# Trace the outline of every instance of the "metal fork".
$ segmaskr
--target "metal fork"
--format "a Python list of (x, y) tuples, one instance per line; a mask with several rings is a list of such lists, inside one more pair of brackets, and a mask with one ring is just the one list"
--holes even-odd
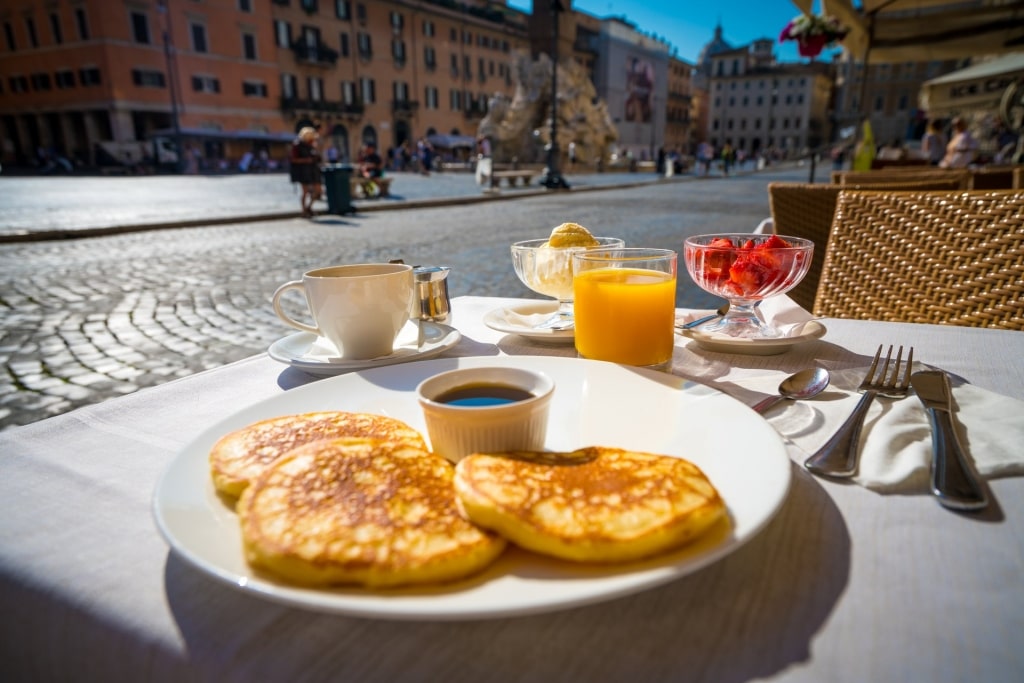
[(904, 398), (908, 392), (913, 361), (913, 346), (909, 349), (905, 370), (900, 378), (900, 366), (903, 354), (903, 345), (899, 348), (891, 374), (889, 370), (892, 357), (893, 345), (889, 346), (884, 364), (876, 377), (876, 373), (884, 344), (880, 345), (866, 374), (858, 389), (863, 395), (852, 413), (831, 438), (815, 453), (803, 463), (807, 469), (816, 474), (842, 478), (851, 477), (856, 473), (858, 464), (858, 447), (860, 434), (868, 409), (877, 395), (892, 398)]

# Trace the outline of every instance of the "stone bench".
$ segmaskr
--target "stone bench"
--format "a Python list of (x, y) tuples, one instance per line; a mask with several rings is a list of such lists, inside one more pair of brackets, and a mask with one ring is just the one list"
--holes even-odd
[(365, 190), (366, 184), (372, 181), (377, 187), (379, 191), (376, 197), (386, 197), (390, 196), (390, 185), (393, 179), (389, 176), (369, 179), (352, 175), (350, 179), (350, 190), (353, 198), (373, 198), (373, 196), (367, 194)]
[(537, 172), (529, 170), (502, 170), (500, 171), (494, 171), (491, 175), (491, 179), (490, 183), (492, 188), (496, 188), (500, 186), (503, 179), (509, 187), (514, 187), (521, 182), (522, 186), (528, 186)]

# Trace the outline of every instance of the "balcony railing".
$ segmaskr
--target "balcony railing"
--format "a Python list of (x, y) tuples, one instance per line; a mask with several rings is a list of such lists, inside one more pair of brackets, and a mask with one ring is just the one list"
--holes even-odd
[(303, 99), (292, 97), (281, 97), (281, 108), (282, 112), (311, 111), (327, 114), (344, 115), (358, 117), (364, 113), (364, 106), (361, 102), (349, 103), (338, 101)]
[(339, 52), (323, 45), (311, 46), (302, 42), (297, 42), (292, 45), (292, 49), (298, 62), (313, 64), (323, 66), (334, 66), (338, 60)]
[(464, 111), (464, 117), (469, 120), (482, 119), (487, 113), (487, 106), (485, 105), (474, 102), (466, 107)]
[(392, 110), (394, 114), (410, 116), (417, 112), (419, 105), (419, 101), (401, 100), (392, 100)]

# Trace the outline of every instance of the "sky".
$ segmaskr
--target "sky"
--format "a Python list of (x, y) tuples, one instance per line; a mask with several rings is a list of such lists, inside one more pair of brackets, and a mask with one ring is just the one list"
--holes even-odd
[[(655, 35), (667, 41), (681, 59), (695, 64), (703, 46), (713, 39), (716, 25), (721, 24), (724, 39), (735, 48), (745, 45), (756, 39), (767, 37), (774, 41), (777, 61), (786, 62), (802, 61), (792, 41), (778, 43), (778, 36), (787, 23), (801, 12), (790, 0), (570, 0), (573, 8), (601, 18), (611, 16), (624, 17), (642, 33)], [(532, 6), (532, 0), (507, 0), (510, 6), (529, 12)], [(830, 59), (824, 52), (818, 60)], [(550, 0), (535, 0), (542, 3)]]

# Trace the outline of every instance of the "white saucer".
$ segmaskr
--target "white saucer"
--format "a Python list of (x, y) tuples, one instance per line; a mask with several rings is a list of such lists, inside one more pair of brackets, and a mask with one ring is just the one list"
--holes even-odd
[(559, 303), (552, 301), (539, 301), (495, 309), (487, 313), (482, 320), (489, 327), (498, 331), (519, 335), (533, 340), (556, 344), (572, 344), (574, 340), (574, 329), (557, 331), (546, 329), (535, 329), (522, 319), (528, 316), (536, 316), (540, 319), (548, 317), (556, 312)]
[(824, 325), (816, 321), (812, 320), (804, 324), (800, 334), (791, 336), (765, 339), (740, 339), (718, 334), (701, 332), (697, 329), (676, 329), (677, 334), (696, 341), (699, 346), (707, 350), (715, 352), (754, 355), (774, 355), (783, 353), (795, 345), (821, 338), (827, 331)]
[(352, 370), (384, 366), (431, 358), (456, 345), (461, 339), (461, 332), (449, 326), (431, 322), (423, 322), (424, 342), (418, 346), (418, 321), (410, 321), (401, 331), (395, 343), (393, 353), (378, 358), (361, 360), (347, 360), (339, 356), (336, 347), (329, 340), (307, 332), (298, 332), (287, 336), (273, 343), (268, 350), (269, 357), (310, 374), (326, 376), (335, 375)]

